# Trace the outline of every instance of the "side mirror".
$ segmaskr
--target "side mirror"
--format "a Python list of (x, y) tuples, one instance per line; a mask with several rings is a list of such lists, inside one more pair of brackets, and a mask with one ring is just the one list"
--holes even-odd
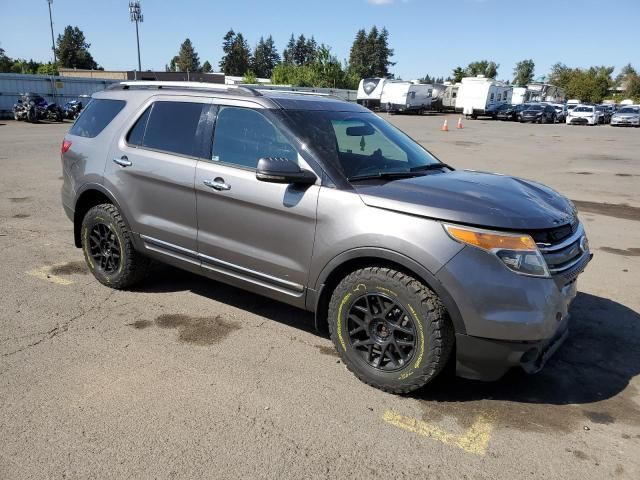
[(301, 184), (310, 185), (315, 183), (317, 178), (314, 173), (300, 168), (297, 164), (287, 158), (277, 157), (265, 157), (258, 161), (256, 173), (256, 178), (261, 181), (273, 183), (296, 184)]

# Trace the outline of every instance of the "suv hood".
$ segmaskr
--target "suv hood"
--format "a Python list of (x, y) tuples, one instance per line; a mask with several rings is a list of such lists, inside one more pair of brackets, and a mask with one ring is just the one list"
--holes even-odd
[(463, 170), (458, 170), (450, 172), (437, 174), (428, 174), (424, 176), (390, 181), (376, 180), (372, 183), (357, 183), (354, 187), (366, 205), (404, 213), (458, 223), (502, 229), (525, 230), (550, 228), (570, 223), (574, 217), (573, 206), (567, 199), (548, 187), (537, 183), (518, 178), (495, 174)]

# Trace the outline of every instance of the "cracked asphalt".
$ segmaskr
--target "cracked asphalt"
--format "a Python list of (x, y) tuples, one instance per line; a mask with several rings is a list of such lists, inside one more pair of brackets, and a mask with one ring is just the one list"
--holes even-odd
[(116, 292), (100, 285), (86, 270), (81, 252), (72, 245), (72, 226), (61, 209), (59, 145), (70, 123), (29, 125), (0, 119), (0, 479), (83, 478), (544, 478), (563, 479), (640, 478), (640, 130), (605, 127), (570, 127), (563, 125), (525, 125), (485, 121), (465, 122), (465, 129), (439, 132), (442, 116), (393, 116), (389, 119), (454, 167), (503, 172), (547, 183), (577, 202), (596, 258), (580, 278), (578, 295), (573, 306), (570, 338), (542, 372), (532, 377), (513, 371), (499, 382), (484, 384), (445, 376), (421, 391), (407, 397), (391, 396), (360, 383), (341, 364), (328, 338), (313, 331), (311, 314), (171, 268), (158, 266), (140, 289)]

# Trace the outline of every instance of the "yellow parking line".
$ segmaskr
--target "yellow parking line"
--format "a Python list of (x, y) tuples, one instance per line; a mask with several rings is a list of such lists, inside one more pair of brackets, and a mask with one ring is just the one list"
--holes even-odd
[(448, 432), (438, 427), (416, 419), (399, 414), (391, 410), (387, 410), (383, 416), (383, 420), (388, 423), (397, 427), (424, 437), (432, 438), (446, 444), (457, 446), (468, 453), (479, 455), (481, 456), (485, 454), (490, 440), (493, 428), (493, 424), (488, 416), (481, 414), (476, 417), (476, 419), (469, 429), (461, 435)]
[(74, 283), (73, 281), (54, 275), (50, 273), (52, 267), (46, 266), (26, 272), (27, 274), (36, 278), (60, 285), (70, 285)]

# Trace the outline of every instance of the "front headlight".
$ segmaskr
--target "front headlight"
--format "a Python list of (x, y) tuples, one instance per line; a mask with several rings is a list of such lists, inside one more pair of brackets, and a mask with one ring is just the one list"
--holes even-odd
[(455, 240), (483, 250), (496, 256), (504, 265), (515, 273), (538, 277), (550, 277), (549, 271), (544, 259), (532, 237), (526, 234), (513, 234), (460, 226), (444, 224), (445, 231)]

